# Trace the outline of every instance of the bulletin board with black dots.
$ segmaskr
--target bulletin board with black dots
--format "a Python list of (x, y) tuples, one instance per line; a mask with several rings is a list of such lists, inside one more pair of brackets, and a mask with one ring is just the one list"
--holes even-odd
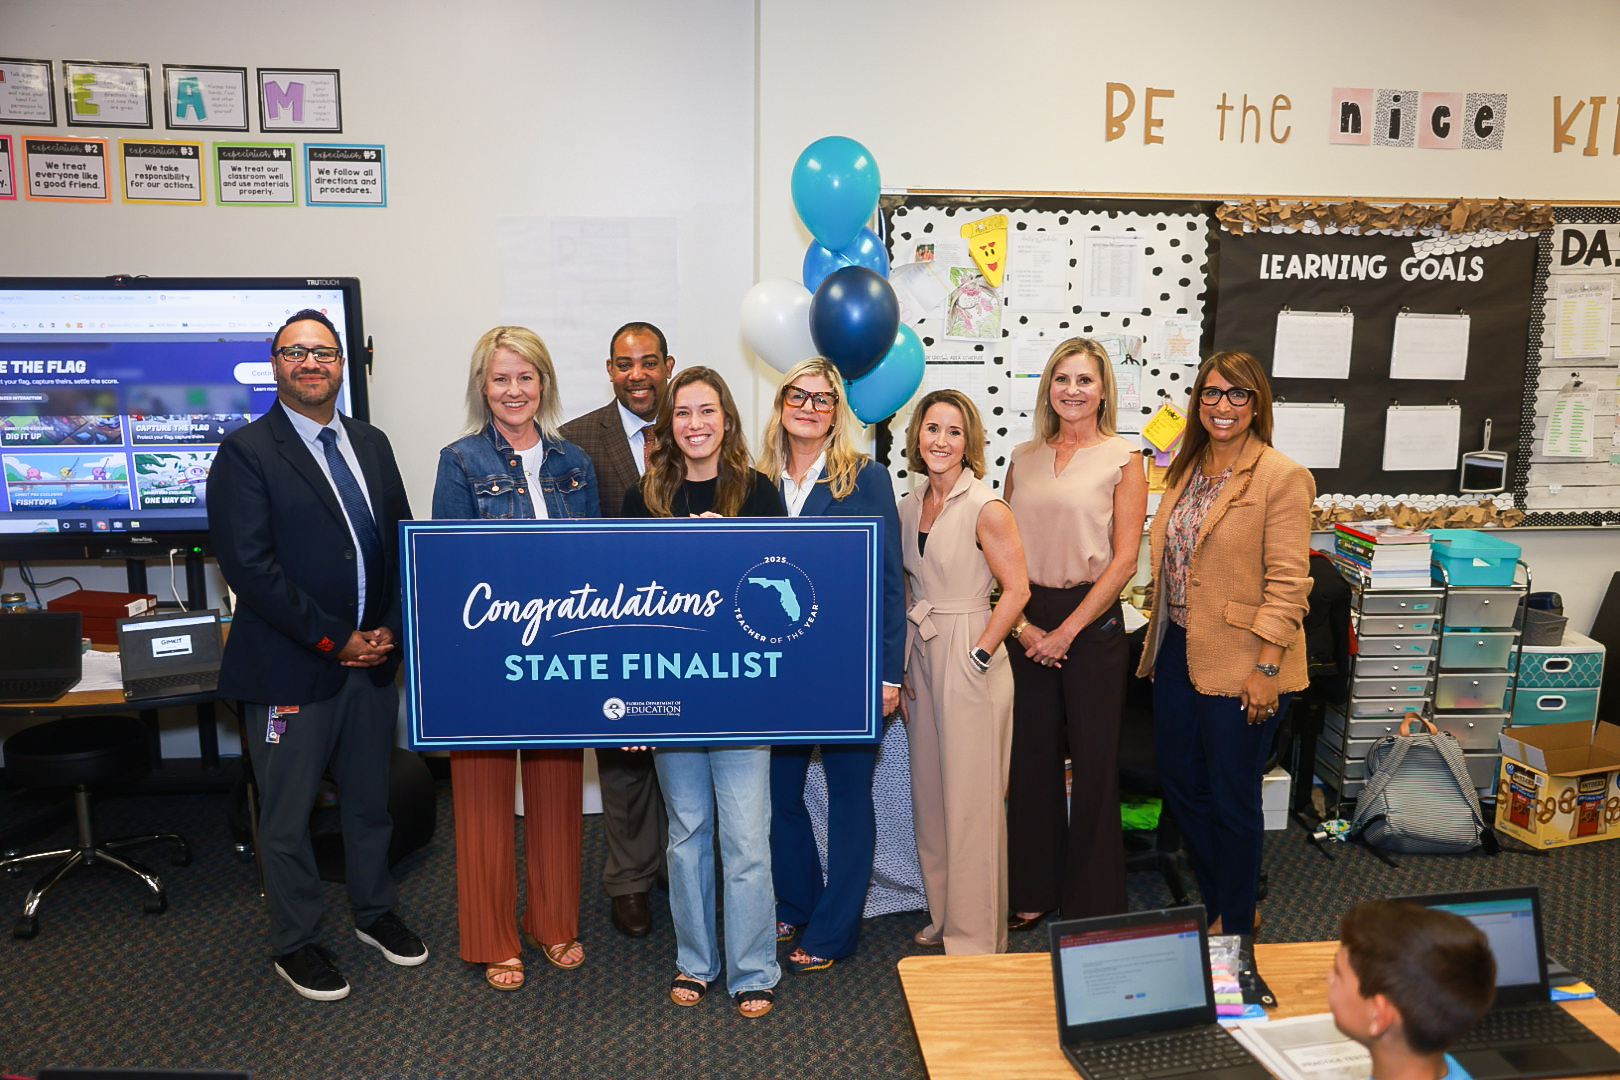
[[(1183, 406), (1211, 327), (1216, 202), (1187, 200), (903, 193), (883, 196), (879, 221), (891, 260), (890, 278), (901, 304), (901, 318), (915, 329), (924, 344), (928, 370), (913, 404), (930, 390), (949, 387), (965, 391), (980, 409), (988, 440), (986, 481), (1000, 489), (1013, 448), (1031, 436), (1033, 384), (1055, 345), (1075, 335), (1100, 340), (1109, 351), (1120, 388), (1119, 426), (1122, 436), (1147, 448), (1138, 431), (1166, 401)], [(994, 220), (1005, 216), (1004, 272), (996, 276), (972, 260), (962, 228)], [(901, 493), (915, 485), (905, 465), (904, 440), (913, 405), (907, 405), (879, 433), (878, 458), (888, 463)], [(1134, 306), (1114, 310), (1081, 302), (1111, 287), (1099, 278), (1128, 268), (1141, 274)]]

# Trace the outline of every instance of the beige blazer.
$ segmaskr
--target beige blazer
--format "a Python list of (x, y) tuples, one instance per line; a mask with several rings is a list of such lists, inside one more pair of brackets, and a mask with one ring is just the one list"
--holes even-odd
[[(1280, 694), (1301, 690), (1309, 683), (1302, 627), (1312, 581), (1309, 570), (1310, 512), (1315, 496), (1314, 478), (1308, 469), (1253, 438), (1201, 525), (1188, 573), (1188, 663), (1191, 682), (1201, 694), (1238, 697), (1257, 660), (1262, 639), (1285, 647), (1277, 683)], [(1151, 561), (1156, 585), (1161, 570), (1168, 519), (1191, 473), (1164, 495), (1151, 527)], [(1169, 615), (1166, 605), (1155, 601), (1138, 675), (1150, 675)]]

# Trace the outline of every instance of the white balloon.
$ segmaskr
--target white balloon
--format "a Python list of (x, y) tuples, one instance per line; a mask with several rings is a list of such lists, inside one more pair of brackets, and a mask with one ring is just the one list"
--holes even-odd
[(800, 283), (789, 279), (767, 279), (753, 286), (744, 297), (739, 314), (741, 334), (748, 345), (773, 368), (784, 373), (796, 364), (818, 354), (810, 330), (809, 316), (813, 294)]

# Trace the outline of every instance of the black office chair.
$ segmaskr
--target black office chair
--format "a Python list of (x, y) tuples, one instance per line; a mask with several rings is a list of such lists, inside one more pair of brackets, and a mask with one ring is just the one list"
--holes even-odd
[[(1131, 659), (1121, 719), (1118, 772), (1121, 791), (1162, 798), (1154, 736), (1152, 685), (1150, 680), (1136, 677), (1134, 673), (1145, 643), (1146, 633), (1144, 626), (1131, 634)], [(1167, 804), (1161, 808), (1158, 826), (1152, 829), (1131, 829), (1124, 833), (1127, 872), (1158, 871), (1175, 905), (1186, 904), (1188, 896), (1177, 858), (1181, 844), (1179, 831)]]
[(71, 873), (91, 865), (108, 865), (138, 877), (150, 891), (143, 904), (147, 913), (160, 914), (168, 909), (163, 882), (143, 865), (116, 853), (155, 842), (170, 842), (178, 847), (170, 862), (179, 867), (190, 863), (190, 849), (183, 837), (173, 833), (148, 834), (98, 841), (94, 832), (91, 803), (92, 789), (140, 778), (150, 769), (148, 729), (137, 717), (97, 715), (59, 719), (24, 729), (4, 740), (5, 780), (9, 785), (25, 788), (72, 787), (77, 826), (77, 844), (68, 848), (0, 857), (0, 868), (14, 875), (27, 863), (56, 860), (27, 895), (22, 912), (13, 926), (13, 936), (25, 940), (38, 934), (37, 911), (46, 892)]

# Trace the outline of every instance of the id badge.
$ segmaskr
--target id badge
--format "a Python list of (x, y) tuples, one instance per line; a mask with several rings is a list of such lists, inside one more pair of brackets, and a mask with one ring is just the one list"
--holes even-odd
[(287, 716), (298, 714), (299, 706), (269, 706), (267, 710), (268, 719), (265, 740), (267, 744), (278, 744), (286, 731), (287, 723)]

